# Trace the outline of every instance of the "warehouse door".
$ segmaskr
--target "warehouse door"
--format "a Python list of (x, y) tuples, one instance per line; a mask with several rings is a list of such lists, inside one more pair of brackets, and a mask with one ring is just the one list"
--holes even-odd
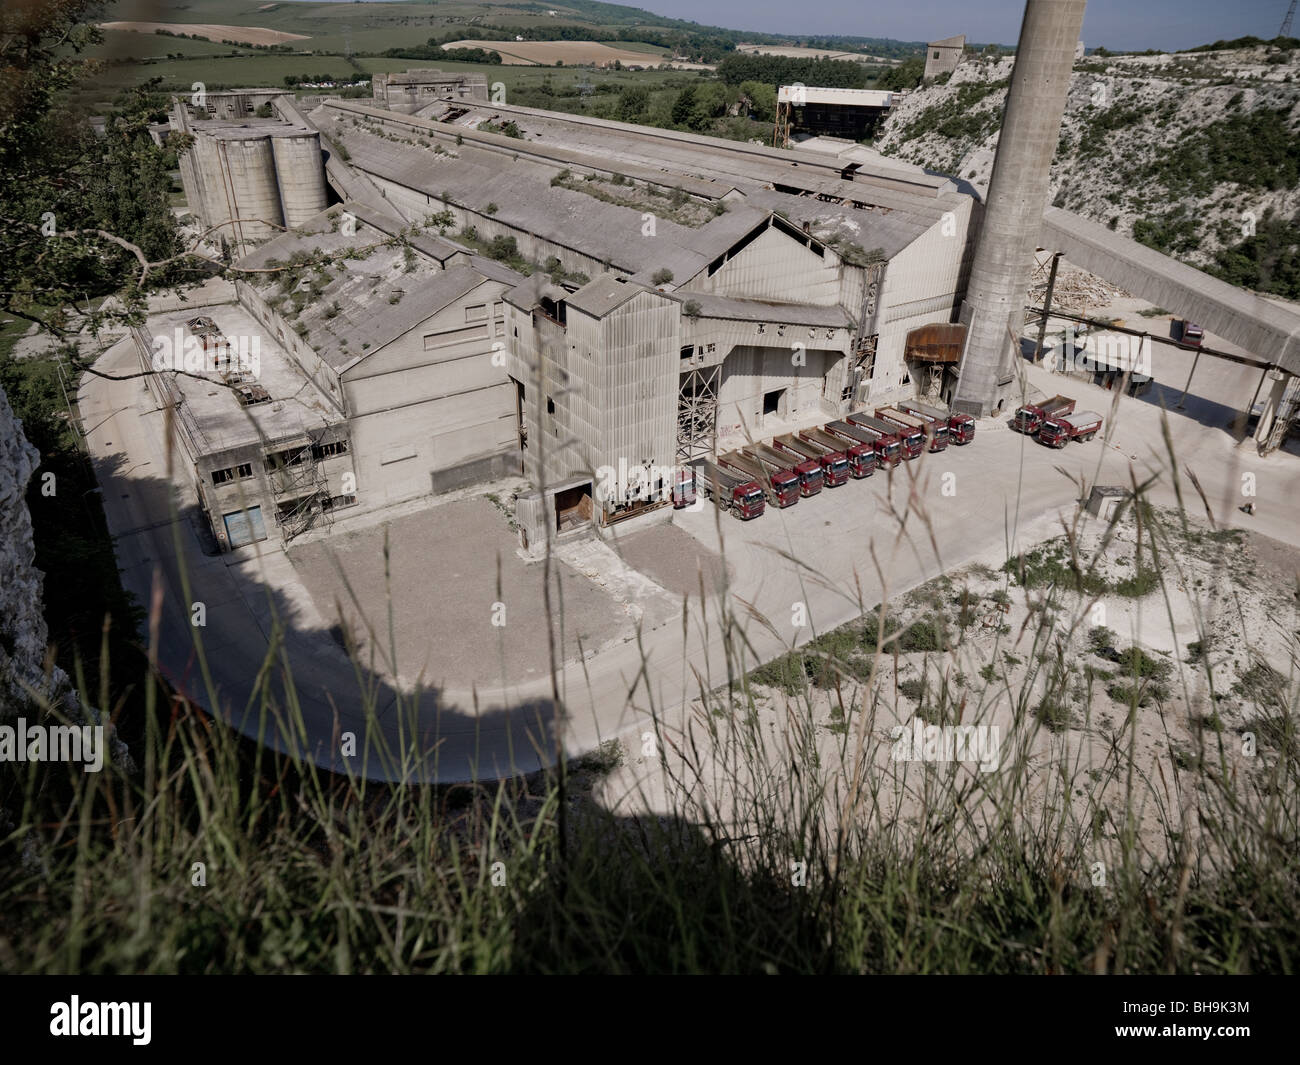
[(266, 539), (266, 532), (260, 506), (253, 506), (244, 511), (237, 511), (223, 515), (229, 544), (232, 549)]

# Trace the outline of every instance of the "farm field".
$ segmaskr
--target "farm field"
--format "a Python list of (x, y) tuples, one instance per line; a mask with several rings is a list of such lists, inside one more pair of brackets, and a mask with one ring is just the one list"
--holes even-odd
[(652, 52), (638, 51), (597, 42), (569, 41), (496, 41), (467, 39), (444, 44), (443, 49), (468, 48), (481, 48), (498, 52), (502, 56), (503, 64), (514, 65), (522, 64), (552, 66), (558, 61), (571, 65), (591, 64), (599, 66), (609, 65), (617, 60), (624, 64), (657, 65), (671, 58), (661, 49)]
[(792, 58), (804, 58), (809, 59), (824, 58), (836, 60), (892, 64), (898, 61), (857, 52), (839, 51), (793, 46), (784, 46), (760, 44), (738, 44), (736, 48), (737, 52)]
[(202, 36), (218, 43), (225, 40), (258, 45), (273, 45), (308, 39), (306, 35), (259, 27), (242, 26), (223, 24), (114, 21), (99, 24), (101, 29), (151, 34), (158, 30)]

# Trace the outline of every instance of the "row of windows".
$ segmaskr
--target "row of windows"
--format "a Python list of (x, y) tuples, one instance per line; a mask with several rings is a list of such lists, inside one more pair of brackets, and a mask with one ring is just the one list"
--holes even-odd
[(252, 464), (245, 463), (229, 468), (214, 470), (211, 475), (213, 484), (220, 485), (238, 479), (245, 479), (252, 476)]
[[(301, 448), (269, 455), (265, 459), (265, 466), (268, 471), (300, 465), (307, 459), (308, 448)], [(211, 477), (214, 485), (219, 485), (253, 476), (252, 463), (243, 463), (236, 466), (212, 471)], [(313, 458), (322, 459), (347, 454), (349, 450), (349, 443), (345, 439), (319, 445), (314, 445), (309, 449)]]

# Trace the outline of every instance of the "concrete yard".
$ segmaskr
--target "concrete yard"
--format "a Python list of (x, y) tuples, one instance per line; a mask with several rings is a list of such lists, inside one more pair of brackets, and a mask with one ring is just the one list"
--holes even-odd
[[(396, 653), (396, 674), (409, 684), (421, 677), (425, 683), (462, 689), (475, 685), (499, 685), (544, 677), (549, 669), (549, 646), (543, 598), (543, 566), (526, 564), (517, 556), (517, 540), (497, 507), (483, 498), (450, 503), (321, 542), (292, 547), (287, 553), (322, 616), (332, 624), (335, 640), (344, 639), (339, 622), (358, 640), (361, 661), (390, 676), (390, 589), (391, 593), (391, 643)], [(563, 619), (563, 657), (569, 660), (631, 635), (632, 625), (611, 595), (561, 561), (554, 562), (553, 591), (556, 616)], [(388, 544), (387, 577), (385, 573), (385, 538)]]

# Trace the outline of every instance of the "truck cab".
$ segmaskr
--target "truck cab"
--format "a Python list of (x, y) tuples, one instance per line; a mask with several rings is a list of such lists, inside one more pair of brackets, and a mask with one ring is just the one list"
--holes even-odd
[(849, 414), (845, 420), (855, 428), (867, 431), (875, 436), (877, 454), (880, 461), (892, 468), (897, 466), (905, 457), (902, 439), (897, 427), (864, 413)]
[(1045, 419), (1070, 413), (1074, 410), (1075, 400), (1059, 395), (1050, 399), (1024, 405), (1017, 409), (1012, 424), (1014, 428), (1026, 435), (1034, 435), (1039, 431)]
[(799, 480), (800, 495), (805, 498), (820, 493), (824, 482), (824, 475), (820, 463), (810, 460), (796, 461), (795, 457), (777, 450), (765, 444), (757, 444), (745, 449), (745, 453), (756, 457), (772, 470), (790, 470)]
[(875, 417), (888, 424), (893, 425), (902, 442), (904, 457), (910, 460), (921, 456), (925, 450), (928, 436), (924, 424), (892, 408), (878, 408), (875, 412)]
[(767, 499), (780, 509), (796, 504), (800, 497), (800, 484), (798, 476), (791, 469), (774, 469), (755, 458), (742, 452), (732, 452), (719, 456), (718, 462), (725, 467), (736, 470), (767, 488)]
[(836, 487), (846, 483), (849, 478), (849, 472), (847, 456), (842, 449), (831, 450), (808, 441), (800, 435), (784, 434), (774, 439), (774, 445), (780, 450), (786, 451), (794, 457), (817, 463), (821, 468), (825, 486)]

